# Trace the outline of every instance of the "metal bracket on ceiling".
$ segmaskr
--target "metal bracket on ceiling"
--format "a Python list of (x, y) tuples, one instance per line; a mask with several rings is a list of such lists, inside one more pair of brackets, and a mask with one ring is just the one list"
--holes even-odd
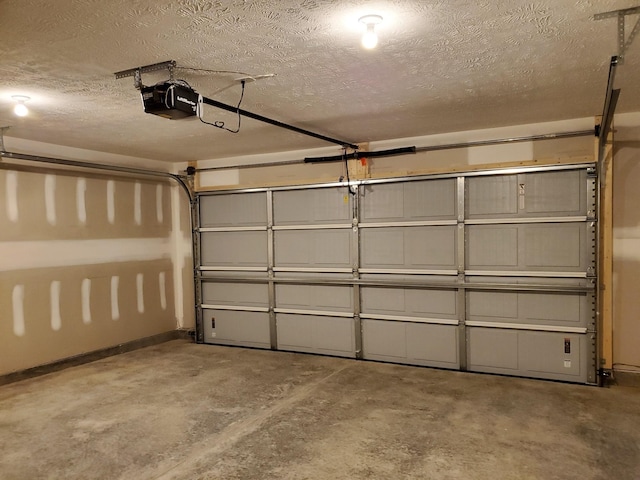
[(142, 86), (142, 73), (145, 73), (167, 69), (170, 77), (173, 81), (174, 69), (177, 63), (173, 60), (163, 62), (157, 63), (125, 70), (114, 73), (116, 79), (119, 79), (132, 76), (134, 77), (134, 84), (135, 88), (140, 89)]
[(640, 31), (640, 17), (636, 22), (629, 36), (626, 38), (625, 31), (625, 23), (627, 15), (640, 14), (640, 6), (636, 7), (606, 12), (594, 15), (594, 20), (599, 20), (617, 17), (617, 25), (618, 29), (617, 33), (618, 47), (618, 63), (623, 64), (625, 54), (631, 45), (634, 39)]

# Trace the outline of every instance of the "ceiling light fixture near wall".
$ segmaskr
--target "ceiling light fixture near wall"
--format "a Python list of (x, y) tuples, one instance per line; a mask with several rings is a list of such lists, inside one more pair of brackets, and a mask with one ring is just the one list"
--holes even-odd
[(366, 15), (359, 18), (359, 22), (366, 26), (366, 30), (363, 35), (361, 41), (363, 47), (367, 49), (372, 49), (376, 47), (378, 43), (378, 37), (375, 31), (375, 26), (381, 23), (383, 19), (381, 15)]
[(29, 111), (25, 103), (30, 100), (30, 97), (22, 95), (13, 95), (12, 98), (16, 103), (13, 110), (15, 115), (20, 117), (24, 117), (28, 115)]

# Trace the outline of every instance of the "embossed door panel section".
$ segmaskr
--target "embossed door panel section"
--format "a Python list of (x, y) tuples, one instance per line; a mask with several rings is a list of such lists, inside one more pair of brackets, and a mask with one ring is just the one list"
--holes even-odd
[(199, 200), (199, 250), (198, 255), (200, 276), (199, 285), (200, 322), (205, 343), (263, 348), (270, 348), (270, 334), (269, 295), (266, 281), (269, 262), (268, 245), (268, 213), (266, 192), (224, 193), (212, 195), (200, 195)]
[(266, 231), (241, 231), (201, 232), (201, 266), (206, 267), (212, 267), (220, 269), (224, 267), (231, 268), (249, 268), (262, 269), (266, 272), (268, 262), (267, 251), (267, 235)]
[(262, 312), (234, 310), (220, 310), (203, 308), (202, 315), (205, 343), (263, 348), (270, 348), (270, 328), (269, 315), (267, 311)]
[(314, 230), (279, 230), (274, 232), (275, 271), (307, 271), (311, 269), (331, 271), (337, 269), (344, 269), (351, 270), (351, 229), (316, 229)]
[(403, 182), (368, 185), (363, 186), (361, 196), (362, 213), (360, 221), (364, 226), (369, 223), (388, 222), (433, 221), (450, 219), (455, 221), (457, 213), (456, 182), (455, 178), (434, 180)]
[(266, 226), (267, 222), (267, 207), (266, 194), (263, 192), (255, 193), (238, 193), (222, 194), (200, 197), (200, 227), (205, 228), (245, 227), (258, 226)]
[(274, 226), (296, 225), (301, 226), (309, 225), (313, 226), (324, 225), (346, 224), (351, 227), (352, 203), (348, 191), (343, 187), (335, 188), (324, 188), (297, 190), (277, 191), (273, 192)]
[(356, 357), (356, 352), (353, 285), (304, 284), (306, 278), (330, 282), (341, 278), (352, 279), (354, 253), (353, 214), (353, 197), (345, 187), (327, 187), (277, 191), (273, 193), (274, 243), (274, 266), (275, 278), (294, 278), (297, 282), (282, 283), (275, 281), (275, 318), (277, 337), (277, 349), (347, 357)]
[(355, 342), (353, 304), (353, 288), (349, 286), (282, 284), (277, 284), (276, 289), (276, 311), (278, 349), (351, 357), (355, 357)]
[(415, 273), (438, 274), (445, 273), (456, 274), (457, 256), (456, 242), (457, 230), (456, 226), (415, 226), (407, 227), (403, 226), (402, 227), (361, 228), (361, 273)]
[(593, 314), (587, 295), (570, 293), (497, 292), (485, 291), (469, 291), (467, 302), (467, 324), (482, 322), (502, 323), (506, 326), (510, 324), (527, 325), (541, 327), (568, 327), (586, 330)]
[(532, 377), (583, 383), (588, 383), (588, 370), (593, 367), (590, 360), (589, 347), (590, 335), (568, 333), (473, 327), (467, 327), (469, 368), (473, 371)]
[(361, 314), (363, 334), (363, 358), (367, 359), (456, 369), (459, 368), (458, 341), (458, 319), (456, 289), (420, 289), (377, 287), (361, 287), (362, 310)]
[(588, 184), (587, 169), (583, 168), (575, 170), (546, 171), (505, 175), (469, 176), (466, 180), (466, 218), (471, 220), (476, 219), (541, 218), (551, 218), (566, 219), (574, 217), (582, 217), (587, 216), (589, 199), (587, 194)]
[[(590, 168), (579, 167), (553, 170), (525, 171), (507, 175), (491, 175), (466, 178), (465, 253), (465, 278), (469, 286), (466, 291), (466, 345), (468, 370), (475, 371), (533, 377), (584, 383), (596, 383), (595, 256), (596, 249), (595, 200), (595, 179)], [(486, 288), (492, 284), (498, 285), (495, 289)], [(473, 287), (484, 284), (485, 288)]]
[(573, 275), (587, 270), (591, 263), (589, 252), (590, 243), (587, 239), (587, 229), (582, 221), (572, 223), (557, 223), (490, 225), (471, 225), (467, 227), (467, 242), (468, 274), (473, 275), (477, 271), (536, 271), (552, 273), (557, 272), (569, 272)]
[(460, 368), (459, 351), (459, 333), (458, 288), (441, 289), (425, 288), (430, 283), (455, 283), (458, 272), (458, 182), (456, 178), (440, 179), (366, 185), (361, 190), (360, 203), (362, 215), (360, 221), (360, 272), (364, 280), (371, 281), (375, 279), (384, 285), (400, 281), (415, 283), (417, 287), (361, 286), (362, 358), (374, 360), (455, 369)]

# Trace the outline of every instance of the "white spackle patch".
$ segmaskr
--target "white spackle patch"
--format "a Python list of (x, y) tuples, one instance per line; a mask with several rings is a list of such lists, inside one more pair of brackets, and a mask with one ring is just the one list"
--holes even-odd
[(144, 283), (144, 276), (142, 273), (138, 273), (136, 276), (137, 304), (137, 309), (139, 313), (144, 313), (144, 293), (143, 289)]
[(119, 320), (120, 316), (119, 308), (118, 295), (119, 280), (119, 276), (111, 276), (111, 312), (112, 320)]
[(141, 225), (142, 219), (141, 191), (141, 186), (140, 182), (136, 182), (134, 189), (134, 219), (136, 225)]
[(45, 209), (47, 221), (50, 225), (55, 226), (56, 224), (56, 176), (50, 174), (46, 174), (44, 182), (45, 196)]
[(87, 187), (85, 178), (78, 178), (76, 186), (76, 202), (78, 219), (81, 224), (85, 225), (87, 220), (86, 205), (86, 191)]
[(12, 292), (13, 323), (13, 331), (16, 336), (21, 337), (25, 335), (24, 303), (24, 285), (15, 285)]
[(111, 225), (115, 223), (115, 183), (112, 179), (107, 182), (107, 213), (108, 221)]
[(157, 223), (162, 224), (164, 220), (163, 203), (163, 185), (159, 183), (156, 187), (156, 211)]
[(51, 319), (51, 326), (52, 330), (57, 331), (61, 330), (62, 324), (60, 309), (60, 301), (61, 281), (52, 281), (50, 287), (50, 297)]
[(19, 219), (18, 196), (18, 176), (17, 172), (11, 171), (6, 172), (6, 202), (7, 216), (11, 222), (17, 223)]
[(83, 323), (87, 325), (91, 323), (91, 307), (90, 303), (91, 285), (91, 279), (85, 278), (82, 282), (81, 287), (82, 309), (82, 317)]
[(166, 285), (166, 276), (165, 272), (161, 272), (160, 271), (158, 281), (159, 279), (160, 301), (162, 310), (166, 310), (167, 306)]

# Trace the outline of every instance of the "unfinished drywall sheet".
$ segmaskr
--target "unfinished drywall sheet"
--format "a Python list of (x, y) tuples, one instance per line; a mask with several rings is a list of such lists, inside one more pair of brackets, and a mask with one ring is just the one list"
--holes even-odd
[(174, 273), (171, 238), (172, 220), (170, 186), (165, 182), (139, 181), (90, 175), (60, 174), (21, 169), (11, 170), (2, 169), (0, 173), (0, 183), (3, 193), (0, 197), (0, 295), (0, 375), (44, 364), (68, 357), (173, 330), (176, 325), (174, 301)]
[(614, 280), (614, 316), (613, 353), (614, 369), (629, 371), (640, 372), (640, 349), (637, 344), (640, 337), (640, 299), (638, 295), (638, 286), (640, 282), (640, 128), (640, 117), (633, 124), (628, 126), (619, 121), (616, 125), (614, 158), (613, 163), (613, 192)]

